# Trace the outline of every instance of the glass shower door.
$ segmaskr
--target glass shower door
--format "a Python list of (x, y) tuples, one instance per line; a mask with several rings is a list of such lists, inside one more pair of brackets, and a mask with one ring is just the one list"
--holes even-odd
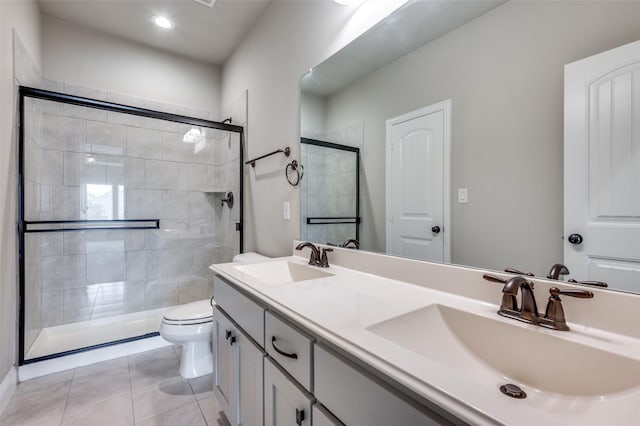
[[(24, 97), (21, 168), (22, 243), (21, 270), (21, 334), (23, 363), (80, 350), (158, 334), (162, 314), (172, 306), (212, 297), (210, 264), (230, 261), (234, 254), (241, 251), (241, 154), (242, 128), (208, 121), (145, 111), (133, 115), (106, 103), (92, 107), (80, 98), (74, 98), (75, 105), (68, 102), (68, 95), (33, 93), (26, 89)], [(235, 193), (235, 205), (221, 202), (229, 192)]]

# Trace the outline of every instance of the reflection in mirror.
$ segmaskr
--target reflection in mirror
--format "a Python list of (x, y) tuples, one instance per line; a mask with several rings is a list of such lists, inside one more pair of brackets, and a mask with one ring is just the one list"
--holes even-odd
[[(559, 279), (608, 281), (610, 288), (640, 292), (640, 261), (631, 255), (617, 255), (615, 263), (606, 249), (588, 251), (595, 239), (586, 237), (592, 222), (633, 222), (638, 214), (614, 209), (615, 214), (583, 213), (591, 222), (565, 226), (564, 213), (572, 202), (572, 191), (564, 190), (565, 162), (583, 157), (572, 155), (565, 158), (565, 65), (640, 39), (640, 2), (611, 1), (576, 2), (564, 1), (410, 1), (396, 12), (302, 78), (301, 111), (301, 136), (340, 143), (335, 137), (355, 128), (361, 133), (360, 154), (362, 165), (360, 189), (361, 216), (360, 241), (362, 250), (390, 253), (387, 239), (388, 217), (387, 202), (392, 195), (387, 190), (387, 123), (394, 118), (450, 99), (451, 103), (450, 202), (450, 226), (441, 228), (435, 238), (450, 239), (451, 263), (498, 270), (509, 267), (546, 277), (553, 264), (565, 263), (571, 273)], [(614, 189), (616, 170), (640, 170), (640, 156), (630, 155), (635, 135), (610, 151), (621, 165), (611, 170), (612, 179), (600, 181), (602, 194), (625, 193)], [(625, 90), (618, 82), (636, 78), (635, 72), (618, 79), (613, 73), (607, 82), (599, 83), (600, 90)], [(627, 120), (629, 132), (640, 121), (639, 108), (627, 108)], [(582, 244), (571, 244), (568, 237), (574, 233), (585, 237)], [(304, 164), (309, 173), (314, 173), (312, 164)], [(567, 253), (582, 255), (576, 262)], [(640, 100), (630, 95), (629, 106)], [(638, 62), (627, 57), (626, 64)], [(637, 189), (638, 183), (626, 185)], [(610, 68), (617, 66), (607, 59)]]
[(359, 238), (360, 207), (359, 202), (359, 147), (349, 146), (312, 139), (302, 138), (301, 157), (308, 170), (306, 177), (301, 182), (301, 208), (303, 220), (301, 227), (301, 239), (308, 241), (320, 241), (330, 245), (345, 246), (350, 240), (358, 242)]

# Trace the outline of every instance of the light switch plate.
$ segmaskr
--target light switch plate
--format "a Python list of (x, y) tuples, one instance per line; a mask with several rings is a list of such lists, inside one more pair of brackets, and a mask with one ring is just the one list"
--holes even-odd
[(468, 203), (468, 189), (466, 188), (458, 188), (458, 203)]
[(284, 202), (283, 205), (283, 219), (286, 220), (290, 220), (290, 202)]

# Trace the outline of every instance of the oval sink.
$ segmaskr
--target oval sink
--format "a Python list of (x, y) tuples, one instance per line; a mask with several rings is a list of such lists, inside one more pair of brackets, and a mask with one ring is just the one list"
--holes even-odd
[(276, 262), (269, 262), (247, 265), (234, 266), (234, 268), (241, 272), (246, 274), (266, 285), (282, 284), (292, 282), (297, 282), (333, 276), (334, 275), (321, 269), (286, 261), (278, 261)]
[(547, 332), (535, 330), (436, 304), (369, 326), (368, 330), (413, 352), (473, 377), (477, 376), (480, 369), (499, 375), (513, 383), (532, 387), (544, 391), (577, 396), (602, 396), (640, 386), (640, 361), (563, 339)]

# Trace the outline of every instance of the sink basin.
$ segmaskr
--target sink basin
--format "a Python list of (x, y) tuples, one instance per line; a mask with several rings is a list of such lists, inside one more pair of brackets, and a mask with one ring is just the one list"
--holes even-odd
[(271, 285), (292, 282), (297, 282), (333, 276), (333, 274), (320, 269), (288, 261), (280, 261), (276, 262), (268, 262), (256, 264), (235, 266), (237, 270), (248, 275), (264, 284)]
[(467, 375), (471, 378), (482, 376), (487, 377), (487, 373), (498, 379), (520, 385), (530, 386), (538, 390), (575, 396), (602, 396), (640, 386), (640, 361), (560, 338), (551, 333), (527, 328), (448, 307), (443, 305), (434, 304), (368, 327), (369, 331), (397, 344), (410, 351)]

